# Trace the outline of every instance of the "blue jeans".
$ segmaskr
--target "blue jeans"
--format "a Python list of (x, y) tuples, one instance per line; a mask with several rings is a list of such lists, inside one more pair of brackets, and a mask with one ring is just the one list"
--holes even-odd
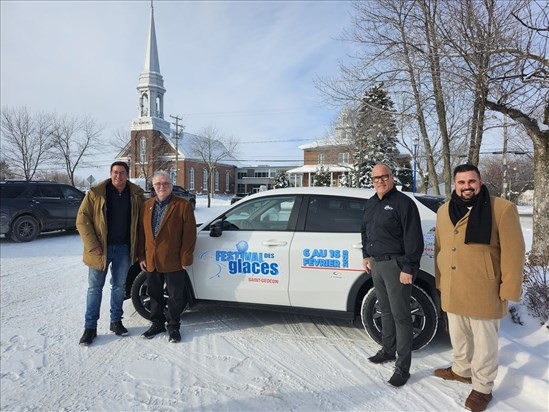
[(125, 294), (125, 286), (127, 274), (130, 264), (129, 245), (112, 245), (107, 247), (106, 264), (105, 270), (100, 270), (89, 268), (87, 299), (87, 307), (85, 317), (85, 329), (96, 329), (100, 313), (100, 309), (102, 297), (102, 292), (109, 266), (111, 267), (111, 287), (110, 318), (111, 322), (121, 321), (123, 314), (123, 305)]

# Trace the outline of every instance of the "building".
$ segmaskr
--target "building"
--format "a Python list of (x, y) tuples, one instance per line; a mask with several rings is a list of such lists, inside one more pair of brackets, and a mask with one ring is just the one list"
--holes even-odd
[[(266, 189), (264, 190), (272, 189), (273, 180), (280, 172), (288, 172), (288, 170), (296, 168), (293, 166), (280, 166), (258, 165), (259, 166), (240, 167), (236, 169), (236, 184), (238, 193), (253, 193)], [(294, 186), (301, 186), (301, 184), (295, 184), (291, 181), (289, 182)], [(295, 183), (301, 183), (299, 181)]]
[[(330, 186), (336, 187), (341, 186), (349, 186), (351, 181), (351, 175), (354, 169), (353, 162), (353, 156), (354, 152), (352, 140), (353, 120), (353, 116), (351, 112), (348, 108), (344, 108), (337, 122), (334, 134), (322, 140), (299, 146), (303, 153), (303, 166), (288, 170), (289, 179), (292, 183), (296, 181), (296, 186), (313, 186), (315, 175), (321, 170), (330, 174)], [(409, 168), (410, 155), (402, 154), (398, 154), (396, 159), (400, 167)]]
[(336, 125), (334, 135), (322, 140), (299, 146), (303, 153), (304, 159), (303, 166), (288, 170), (289, 178), (291, 182), (300, 182), (299, 186), (313, 186), (314, 176), (321, 168), (330, 173), (331, 186), (345, 186), (349, 178), (349, 173), (353, 170), (352, 147), (347, 136), (350, 132), (352, 128), (352, 118), (349, 109), (345, 108), (342, 112)]
[(182, 119), (171, 116), (175, 122), (171, 123), (165, 119), (164, 96), (166, 91), (160, 70), (154, 18), (154, 10), (151, 3), (150, 23), (146, 49), (144, 69), (140, 75), (137, 88), (138, 94), (138, 116), (132, 120), (130, 143), (117, 155), (117, 159), (127, 161), (130, 166), (130, 178), (150, 185), (152, 176), (156, 170), (163, 169), (170, 173), (173, 183), (200, 193), (206, 193), (212, 184), (215, 193), (235, 193), (236, 167), (240, 164), (230, 156), (225, 156), (218, 162), (213, 176), (209, 176), (207, 165), (193, 148), (198, 147), (209, 147), (212, 155), (204, 158), (218, 158), (217, 153), (224, 149), (223, 143), (189, 133), (183, 132), (183, 125), (179, 123)]

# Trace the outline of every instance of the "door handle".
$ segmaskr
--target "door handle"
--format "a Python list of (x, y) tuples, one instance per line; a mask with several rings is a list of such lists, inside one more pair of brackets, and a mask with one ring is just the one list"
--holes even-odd
[(285, 241), (272, 240), (268, 240), (261, 243), (265, 246), (283, 246), (287, 245), (287, 242)]
[(362, 244), (354, 244), (353, 243), (352, 248), (357, 249), (362, 249)]

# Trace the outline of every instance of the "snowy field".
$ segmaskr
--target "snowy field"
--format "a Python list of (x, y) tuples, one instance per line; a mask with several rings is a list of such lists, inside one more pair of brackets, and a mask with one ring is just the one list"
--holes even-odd
[[(139, 336), (150, 324), (135, 312), (130, 301), (126, 301), (124, 323), (131, 333), (128, 337), (117, 337), (108, 331), (108, 287), (105, 291), (97, 339), (88, 348), (77, 345), (83, 330), (87, 269), (81, 261), (81, 241), (77, 234), (57, 233), (42, 236), (30, 243), (20, 245), (0, 238), (1, 270), (1, 381), (0, 410), (6, 411), (460, 411), (470, 389), (468, 385), (440, 380), (432, 376), (434, 368), (450, 366), (452, 355), (449, 339), (441, 332), (428, 347), (414, 353), (409, 383), (398, 390), (385, 383), (392, 373), (391, 365), (375, 366), (366, 360), (379, 349), (362, 329), (343, 321), (298, 315), (281, 314), (263, 311), (227, 308), (217, 305), (201, 305), (184, 314), (182, 320), (182, 343), (168, 343), (164, 334), (148, 341)], [(524, 326), (513, 324), (508, 316), (501, 322), (500, 347), (500, 369), (489, 411), (549, 411), (549, 356), (548, 329), (527, 316), (525, 308), (519, 307)], [(228, 208), (228, 199), (214, 199), (212, 209), (206, 209), (204, 198), (199, 198), (196, 213), (199, 222)], [(526, 244), (531, 245), (531, 215), (522, 218)]]

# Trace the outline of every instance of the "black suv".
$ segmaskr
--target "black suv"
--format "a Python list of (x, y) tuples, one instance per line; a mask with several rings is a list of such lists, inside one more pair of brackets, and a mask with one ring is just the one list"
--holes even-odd
[[(173, 185), (172, 194), (187, 200), (191, 203), (193, 210), (195, 210), (196, 206), (196, 195), (181, 186), (175, 185)], [(150, 192), (150, 197), (154, 197), (156, 195), (153, 187)]]
[(69, 185), (55, 182), (35, 181), (0, 181), (0, 232), (16, 242), (28, 242), (34, 240), (40, 232), (59, 230), (75, 230), (77, 213), (84, 196), (83, 192)]

